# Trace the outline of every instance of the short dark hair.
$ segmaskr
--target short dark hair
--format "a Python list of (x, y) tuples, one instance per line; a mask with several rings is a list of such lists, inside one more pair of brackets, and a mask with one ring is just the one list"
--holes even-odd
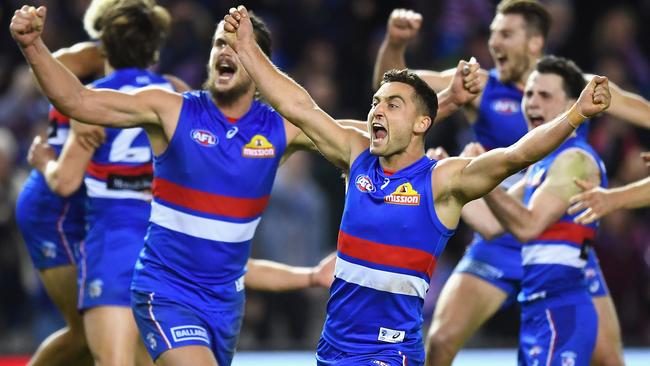
[(414, 101), (417, 107), (422, 114), (430, 117), (432, 126), (437, 114), (438, 106), (438, 100), (436, 92), (423, 80), (417, 75), (407, 69), (397, 70), (395, 68), (384, 73), (380, 86), (392, 82), (400, 82), (410, 85), (415, 91), (414, 95), (415, 95)]
[(568, 97), (574, 99), (578, 99), (582, 91), (586, 87), (586, 82), (582, 70), (572, 61), (568, 59), (551, 55), (547, 55), (538, 60), (536, 67), (536, 71), (542, 74), (554, 74), (560, 76), (563, 82), (563, 89)]
[(272, 45), (270, 32), (265, 22), (261, 18), (251, 11), (248, 11), (249, 16), (252, 24), (255, 36), (256, 42), (267, 57), (271, 58), (272, 53), (271, 49)]
[(550, 28), (552, 19), (550, 14), (546, 8), (542, 4), (535, 0), (503, 0), (498, 5), (496, 10), (498, 14), (519, 14), (524, 18), (528, 33), (531, 34), (541, 35), (546, 41)]
[(170, 17), (168, 12), (162, 7), (143, 0), (122, 0), (114, 6), (109, 8), (101, 18), (101, 46), (111, 66), (116, 69), (131, 67), (146, 68), (156, 61), (159, 49), (165, 40), (170, 27)]

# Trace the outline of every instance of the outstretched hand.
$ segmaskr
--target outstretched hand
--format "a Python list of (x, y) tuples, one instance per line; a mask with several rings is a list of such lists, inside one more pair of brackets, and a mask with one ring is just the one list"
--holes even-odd
[(390, 44), (401, 46), (405, 46), (413, 39), (417, 36), (422, 23), (422, 15), (411, 10), (403, 9), (394, 9), (389, 17), (388, 22), (386, 38)]
[(597, 220), (615, 210), (616, 208), (609, 192), (594, 183), (576, 178), (575, 183), (583, 192), (575, 195), (569, 199), (570, 206), (567, 213), (572, 215), (578, 212), (583, 211), (582, 213), (574, 218), (574, 222), (581, 224), (589, 224)]
[(243, 42), (251, 42), (256, 45), (255, 41), (253, 28), (247, 9), (242, 5), (240, 5), (236, 8), (230, 8), (229, 13), (224, 18), (224, 29), (226, 33), (226, 41), (230, 47), (232, 47), (237, 53), (239, 45)]
[(26, 48), (35, 42), (40, 36), (43, 30), (46, 14), (46, 7), (42, 6), (38, 7), (24, 5), (21, 9), (15, 11), (14, 15), (11, 20), (10, 27), (11, 35), (21, 48)]
[(455, 104), (459, 106), (462, 106), (470, 102), (479, 95), (481, 91), (480, 66), (474, 57), (472, 57), (469, 62), (464, 60), (459, 61), (458, 65), (452, 79), (450, 88), (451, 88), (452, 99)]
[(590, 81), (581, 93), (576, 103), (578, 108), (578, 112), (585, 118), (590, 118), (604, 111), (610, 106), (611, 96), (607, 77), (595, 75)]

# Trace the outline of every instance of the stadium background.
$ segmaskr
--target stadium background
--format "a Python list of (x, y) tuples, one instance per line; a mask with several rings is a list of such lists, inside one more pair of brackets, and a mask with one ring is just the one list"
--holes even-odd
[[(265, 19), (273, 33), (273, 61), (306, 88), (322, 108), (335, 117), (365, 119), (370, 102), (372, 68), (390, 10), (400, 6), (420, 11), (425, 19), (417, 41), (410, 47), (407, 57), (409, 67), (439, 70), (454, 67), (460, 57), (476, 56), (483, 68), (493, 67), (487, 48), (488, 27), (494, 14), (495, 1), (481, 0), (400, 1), (344, 0), (262, 0), (243, 3)], [(25, 354), (33, 351), (38, 342), (63, 324), (38, 282), (16, 227), (13, 211), (17, 195), (29, 169), (24, 157), (34, 135), (43, 130), (48, 104), (35, 88), (20, 52), (7, 31), (11, 15), (24, 1), (4, 0), (0, 4), (0, 224), (0, 355)], [(576, 1), (553, 0), (544, 1), (552, 12), (554, 20), (546, 52), (573, 58), (586, 72), (604, 74), (620, 86), (650, 99), (650, 0), (620, 1)], [(327, 161), (313, 154), (297, 154), (279, 172), (271, 202), (258, 231), (253, 256), (298, 265), (312, 265), (334, 249), (345, 189), (339, 173)], [(650, 210), (618, 211), (605, 219), (595, 245), (618, 312), (626, 346), (648, 347), (650, 339)], [(284, 294), (267, 294), (250, 291), (239, 350), (314, 350), (322, 324), (327, 295), (325, 290), (312, 289)], [(240, 2), (208, 0), (160, 0), (173, 16), (173, 28), (156, 70), (178, 76), (199, 89), (206, 75), (206, 64), (215, 24), (230, 7)], [(589, 139), (606, 163), (611, 185), (620, 185), (645, 177), (648, 172), (637, 155), (650, 149), (650, 130), (642, 130), (605, 115), (593, 121)], [(49, 6), (44, 41), (53, 50), (87, 39), (80, 20), (89, 0), (52, 0), (30, 2)], [(492, 319), (468, 345), (475, 347), (516, 347), (518, 327), (517, 312), (513, 308)], [(454, 154), (473, 138), (461, 113), (433, 128), (428, 137), (428, 146), (443, 146)], [(462, 225), (439, 262), (425, 308), (430, 315), (437, 293), (470, 240), (470, 232)]]

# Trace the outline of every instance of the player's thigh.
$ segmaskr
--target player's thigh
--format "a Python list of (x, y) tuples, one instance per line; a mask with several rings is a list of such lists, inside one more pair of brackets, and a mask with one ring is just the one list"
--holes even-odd
[(598, 360), (604, 358), (611, 357), (611, 355), (621, 355), (622, 351), (622, 345), (620, 327), (614, 304), (610, 296), (591, 297), (598, 315), (598, 333), (594, 355), (594, 359)]
[(444, 286), (437, 303), (432, 324), (429, 331), (430, 337), (438, 333), (442, 333), (456, 343), (464, 343), (483, 323), (497, 312), (509, 295), (500, 288), (480, 278), (470, 274), (459, 272), (455, 272), (448, 280)]
[(76, 328), (81, 326), (81, 317), (77, 310), (77, 273), (75, 265), (67, 265), (63, 266), (55, 267), (40, 270), (39, 273), (45, 288), (49, 296), (57, 307), (62, 313), (66, 321), (71, 328)]
[(100, 306), (86, 310), (83, 315), (84, 325), (89, 346), (95, 356), (112, 357), (116, 355), (129, 355), (134, 356), (139, 335), (131, 309), (127, 307), (117, 306)]
[(158, 366), (192, 366), (196, 365), (217, 366), (218, 364), (210, 348), (206, 346), (194, 345), (189, 345), (181, 347), (169, 349), (163, 352), (157, 359), (155, 363)]

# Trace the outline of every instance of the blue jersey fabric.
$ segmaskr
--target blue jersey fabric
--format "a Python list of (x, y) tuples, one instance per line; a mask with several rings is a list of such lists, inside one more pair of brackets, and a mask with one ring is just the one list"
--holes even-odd
[[(88, 166), (84, 180), (88, 197), (86, 209), (86, 219), (88, 226), (87, 236), (80, 248), (80, 261), (78, 270), (79, 284), (79, 309), (83, 310), (98, 306), (131, 306), (129, 290), (135, 264), (139, 253), (143, 247), (150, 210), (152, 167), (152, 153), (144, 130), (138, 127), (125, 129), (105, 128), (106, 138), (102, 145), (96, 149)], [(135, 68), (117, 69), (111, 74), (92, 83), (93, 88), (107, 88), (126, 92), (146, 87), (155, 87), (172, 90), (171, 84), (163, 77), (149, 71)]]
[[(549, 298), (566, 292), (581, 291), (586, 290), (586, 285), (584, 269), (588, 258), (588, 244), (595, 238), (598, 222), (587, 225), (576, 224), (572, 221), (579, 213), (571, 215), (566, 213), (559, 221), (545, 229), (539, 237), (523, 244), (522, 261), (524, 269), (521, 298), (523, 302), (543, 298)], [(578, 149), (592, 157), (599, 167), (601, 179), (601, 187), (607, 187), (607, 179), (604, 164), (592, 148), (581, 138), (573, 137), (565, 141), (561, 146), (546, 157), (529, 168), (527, 176), (523, 199), (523, 204), (528, 205), (533, 195), (546, 178), (548, 171), (557, 157), (564, 152), (570, 149)]]
[[(411, 165), (391, 175), (385, 174), (379, 164), (379, 159), (366, 150), (357, 157), (350, 169), (350, 178), (338, 241), (338, 256), (322, 339), (337, 349), (349, 354), (377, 354), (387, 351), (400, 351), (416, 363), (424, 360), (424, 351), (421, 335), (423, 302), (437, 259), (453, 232), (442, 224), (435, 213), (431, 184), (431, 173), (437, 162), (424, 157)], [(322, 359), (328, 356), (318, 354)]]
[[(83, 186), (71, 195), (65, 198), (57, 195), (50, 190), (42, 174), (32, 169), (16, 201), (16, 220), (35, 268), (41, 270), (68, 265), (76, 264), (79, 244), (85, 236), (84, 201), (85, 197), (85, 190)], [(48, 144), (53, 147), (58, 157), (69, 134), (69, 119), (51, 106), (49, 111)]]
[[(235, 345), (227, 339), (236, 340), (241, 322), (240, 316), (243, 309), (243, 278), (253, 236), (269, 197), (278, 166), (287, 144), (283, 118), (270, 107), (255, 100), (246, 114), (233, 123), (216, 107), (208, 91), (196, 91), (183, 94), (183, 104), (176, 129), (165, 152), (154, 159), (154, 174), (152, 211), (144, 247), (138, 261), (131, 286), (134, 297), (133, 309), (147, 309), (147, 295), (152, 294), (164, 302), (160, 313), (136, 312), (136, 318), (145, 343), (148, 332), (155, 328), (157, 339), (168, 339), (163, 350), (190, 344), (200, 344), (211, 348), (217, 357), (220, 365), (229, 365)], [(207, 336), (199, 340), (181, 337), (174, 343), (175, 327), (182, 326), (201, 327)], [(216, 308), (240, 315), (224, 318), (210, 310)], [(158, 348), (147, 347), (154, 358), (159, 356), (161, 343), (157, 341)], [(225, 327), (230, 330), (224, 333), (218, 327)]]

